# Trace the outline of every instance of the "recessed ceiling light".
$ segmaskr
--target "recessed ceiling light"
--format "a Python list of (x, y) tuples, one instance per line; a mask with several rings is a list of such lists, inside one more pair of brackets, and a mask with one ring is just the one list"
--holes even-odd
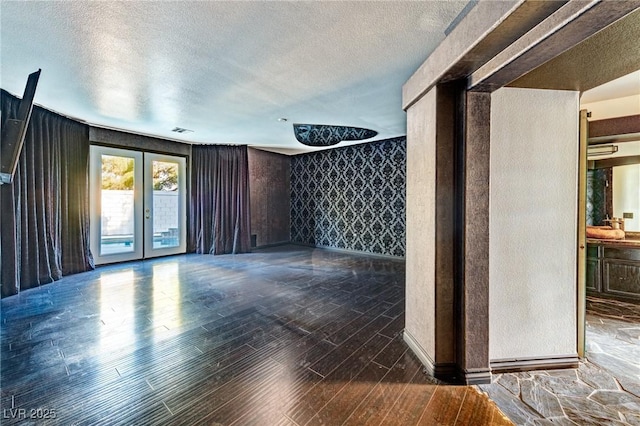
[(278, 121), (281, 122), (286, 122), (289, 120), (286, 118), (278, 118)]
[(184, 133), (193, 132), (195, 131), (189, 129), (178, 127), (176, 127), (172, 129), (172, 132), (180, 133)]

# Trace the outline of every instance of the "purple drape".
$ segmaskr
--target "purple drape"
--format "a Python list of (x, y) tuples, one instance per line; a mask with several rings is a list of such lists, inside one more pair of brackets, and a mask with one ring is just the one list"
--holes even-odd
[[(88, 126), (38, 107), (34, 107), (13, 183), (0, 186), (1, 223), (0, 227), (1, 273), (1, 287), (2, 297), (16, 294), (21, 291), (60, 279), (64, 275), (94, 269), (93, 259), (89, 249), (88, 171), (89, 161), (89, 145)], [(16, 118), (20, 100), (3, 90), (1, 94), (2, 126), (9, 119)]]
[(189, 238), (189, 251), (204, 254), (244, 253), (250, 251), (249, 177), (247, 146), (194, 145), (192, 151), (191, 194)]

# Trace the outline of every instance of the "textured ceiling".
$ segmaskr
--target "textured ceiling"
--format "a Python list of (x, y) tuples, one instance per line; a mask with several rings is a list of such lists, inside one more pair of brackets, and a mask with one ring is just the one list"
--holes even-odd
[[(291, 123), (329, 124), (369, 128), (378, 132), (377, 140), (405, 134), (405, 114), (401, 108), (401, 86), (445, 36), (444, 32), (469, 1), (313, 2), (224, 2), (220, 1), (132, 2), (16, 2), (1, 0), (0, 4), (1, 42), (1, 86), (21, 97), (28, 73), (43, 69), (35, 100), (40, 105), (96, 125), (197, 143), (232, 143), (247, 144), (290, 153), (310, 150), (295, 139)], [(176, 126), (194, 131), (181, 134), (170, 132)]]

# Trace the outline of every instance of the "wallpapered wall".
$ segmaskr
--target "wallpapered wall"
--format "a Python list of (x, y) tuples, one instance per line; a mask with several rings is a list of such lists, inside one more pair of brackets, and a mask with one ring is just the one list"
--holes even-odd
[(356, 145), (294, 156), (291, 161), (291, 241), (321, 246), (403, 257), (405, 253), (405, 221), (406, 137)]

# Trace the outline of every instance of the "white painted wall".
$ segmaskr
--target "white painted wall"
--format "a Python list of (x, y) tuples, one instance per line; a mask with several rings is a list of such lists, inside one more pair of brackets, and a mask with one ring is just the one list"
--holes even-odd
[(577, 324), (576, 315), (576, 277), (577, 193), (579, 92), (512, 88), (502, 88), (492, 94), (491, 119), (490, 201), (490, 326), (489, 353), (491, 361), (576, 355)]
[(633, 213), (633, 219), (625, 219), (625, 231), (629, 231), (640, 232), (640, 164), (613, 167), (613, 216), (622, 218), (624, 212), (628, 212)]
[(640, 94), (635, 95), (590, 103), (581, 103), (581, 109), (587, 109), (591, 114), (590, 121), (606, 119), (632, 115), (640, 114)]
[(423, 363), (432, 363), (435, 359), (435, 200), (436, 97), (436, 89), (432, 89), (407, 111), (408, 119), (407, 139), (406, 228), (406, 311), (405, 338)]

